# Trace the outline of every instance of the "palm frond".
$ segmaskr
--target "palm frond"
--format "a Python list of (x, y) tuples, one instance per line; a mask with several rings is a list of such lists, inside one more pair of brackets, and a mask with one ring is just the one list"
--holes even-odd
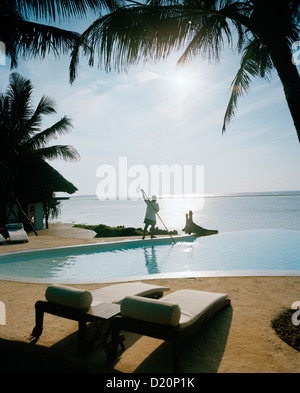
[(16, 0), (15, 2), (21, 12), (26, 18), (34, 16), (35, 18), (44, 19), (50, 21), (54, 21), (57, 19), (68, 19), (71, 17), (77, 17), (75, 18), (86, 16), (91, 11), (96, 11), (100, 12), (101, 9), (112, 10), (116, 8), (118, 3), (117, 0), (67, 0), (69, 1), (61, 0), (23, 0)]
[(218, 60), (226, 38), (229, 45), (233, 45), (232, 26), (236, 29), (238, 41), (237, 45), (241, 48), (245, 35), (245, 30), (239, 22), (233, 19), (230, 25), (226, 16), (229, 11), (234, 14), (233, 6), (238, 9), (238, 4), (232, 0), (218, 0), (214, 1), (200, 0), (185, 0), (181, 1), (167, 0), (151, 0), (143, 4), (133, 1), (128, 5), (124, 6), (109, 14), (99, 18), (83, 33), (73, 49), (70, 64), (70, 79), (71, 83), (76, 79), (79, 60), (80, 49), (84, 50), (83, 54), (87, 56), (89, 65), (94, 67), (96, 55), (98, 59), (98, 67), (104, 69), (109, 72), (113, 69), (120, 71), (126, 70), (129, 65), (134, 65), (142, 61), (155, 61), (166, 58), (172, 51), (186, 48), (178, 63), (183, 63), (200, 53), (212, 60)]
[(55, 102), (51, 97), (47, 96), (42, 96), (41, 100), (39, 102), (37, 107), (35, 111), (35, 114), (42, 115), (48, 115), (46, 114), (56, 113), (55, 106)]
[(237, 106), (238, 98), (244, 95), (244, 94), (249, 88), (251, 77), (259, 76), (268, 80), (273, 68), (273, 63), (267, 48), (264, 46), (258, 38), (253, 38), (253, 40), (248, 42), (244, 47), (241, 63), (240, 67), (232, 83), (232, 90), (230, 99), (226, 111), (223, 123), (222, 132), (226, 132), (226, 126), (232, 119), (234, 117)]
[(24, 126), (32, 114), (33, 109), (31, 102), (31, 98), (33, 87), (30, 81), (22, 76), (18, 73), (12, 73), (10, 76), (10, 81), (9, 86), (5, 94), (6, 102), (6, 109), (9, 116), (9, 120), (10, 132), (14, 134), (14, 138), (19, 141), (23, 140), (23, 139), (28, 137), (28, 133), (24, 132)]
[(65, 116), (50, 127), (43, 131), (37, 133), (28, 140), (24, 146), (25, 149), (36, 149), (44, 147), (50, 140), (57, 139), (58, 135), (63, 135), (71, 131), (72, 127), (72, 120)]
[[(92, 12), (96, 12), (98, 16), (102, 10), (109, 11), (115, 10), (124, 0), (50, 0), (46, 1), (42, 0), (1, 0), (0, 5), (0, 40), (5, 43), (6, 49), (6, 54), (10, 57), (11, 69), (16, 68), (18, 64), (18, 59), (20, 55), (27, 59), (31, 56), (40, 56), (44, 57), (47, 53), (51, 52), (58, 55), (61, 50), (64, 53), (72, 48), (77, 38), (77, 34), (73, 32), (49, 26), (49, 22), (53, 22), (75, 18), (90, 16)], [(43, 23), (32, 23), (39, 21)], [(43, 24), (46, 20), (48, 24)]]
[(207, 61), (218, 61), (220, 58), (220, 53), (224, 46), (224, 37), (227, 37), (227, 44), (230, 45), (233, 43), (232, 35), (230, 27), (224, 17), (219, 15), (204, 15), (200, 18), (198, 17), (194, 22), (192, 17), (189, 22), (191, 25), (190, 29), (193, 31), (194, 36), (190, 41), (178, 62), (179, 64), (183, 64), (192, 59), (199, 54), (209, 60)]
[(52, 98), (45, 96), (43, 96), (40, 101), (36, 109), (30, 119), (28, 120), (27, 127), (33, 131), (31, 132), (38, 131), (40, 126), (42, 122), (42, 115), (48, 115), (46, 114), (56, 113), (54, 100)]
[(54, 146), (46, 147), (34, 150), (33, 155), (36, 155), (46, 160), (62, 159), (66, 161), (75, 161), (79, 159), (80, 157), (79, 153), (77, 151), (74, 147), (67, 145), (56, 145)]
[(16, 28), (17, 41), (16, 52), (24, 58), (26, 59), (39, 56), (42, 58), (51, 52), (57, 56), (61, 53), (66, 53), (71, 50), (79, 36), (77, 32), (68, 31), (54, 27), (27, 21), (21, 21)]
[(114, 12), (99, 18), (84, 32), (78, 41), (72, 53), (70, 67), (70, 80), (73, 82), (76, 76), (80, 49), (83, 49), (84, 54), (88, 56), (89, 65), (93, 66), (95, 62), (95, 56), (98, 56), (98, 66), (108, 71), (114, 69), (118, 71), (125, 70), (129, 65), (136, 64), (142, 60), (146, 61), (151, 60), (155, 61), (166, 57), (170, 54), (172, 50), (181, 48), (184, 44), (190, 32), (189, 15), (182, 16), (182, 6), (169, 7), (134, 4), (126, 7), (121, 7)]
[(30, 100), (33, 88), (31, 81), (25, 78), (18, 73), (16, 72), (15, 72), (10, 74), (10, 76), (9, 85), (7, 90), (6, 95), (11, 105), (15, 102), (13, 101), (19, 100), (27, 104)]

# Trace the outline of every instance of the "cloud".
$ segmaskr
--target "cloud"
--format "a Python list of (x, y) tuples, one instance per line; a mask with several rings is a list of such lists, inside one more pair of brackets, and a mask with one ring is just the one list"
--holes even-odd
[(139, 83), (143, 83), (159, 79), (166, 79), (158, 74), (158, 73), (150, 71), (142, 71), (137, 74), (137, 80)]
[[(21, 74), (31, 79), (34, 86), (35, 106), (43, 94), (53, 97), (57, 104), (57, 115), (44, 117), (51, 124), (64, 115), (68, 115), (73, 119), (74, 129), (71, 133), (58, 139), (56, 143), (73, 145), (80, 153), (82, 159), (78, 163), (70, 164), (58, 161), (53, 163), (64, 176), (80, 188), (79, 194), (94, 193), (97, 180), (95, 176), (96, 170), (99, 165), (112, 163), (121, 156), (127, 156), (130, 165), (139, 164), (147, 165), (156, 164), (185, 164), (196, 163), (205, 165), (206, 180), (210, 191), (226, 189), (239, 191), (242, 182), (250, 189), (255, 186), (255, 176), (261, 174), (267, 185), (268, 174), (272, 180), (280, 170), (280, 163), (278, 157), (282, 151), (281, 163), (290, 154), (291, 174), (299, 167), (300, 160), (297, 148), (291, 150), (290, 146), (294, 140), (294, 135), (289, 135), (292, 128), (289, 114), (284, 101), (281, 85), (276, 79), (270, 86), (260, 80), (255, 81), (248, 94), (239, 101), (235, 120), (229, 125), (227, 132), (223, 137), (221, 131), (223, 119), (230, 94), (228, 90), (232, 79), (231, 68), (205, 66), (196, 62), (191, 66), (176, 71), (174, 61), (130, 69), (127, 74), (106, 73), (94, 68), (82, 67), (76, 80), (72, 87), (68, 82), (68, 59), (55, 60), (50, 57), (42, 62), (35, 61), (22, 64)], [(5, 89), (8, 83), (8, 70), (0, 76), (1, 89)], [(287, 135), (277, 142), (276, 136)], [(286, 163), (286, 174), (289, 168)], [(268, 168), (263, 171), (259, 168)]]

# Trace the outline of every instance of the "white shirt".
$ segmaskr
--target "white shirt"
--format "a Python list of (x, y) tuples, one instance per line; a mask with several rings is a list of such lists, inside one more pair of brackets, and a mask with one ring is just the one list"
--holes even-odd
[(159, 204), (153, 201), (145, 200), (146, 205), (147, 203), (147, 208), (145, 218), (155, 221), (156, 221), (156, 212), (160, 211), (159, 210)]

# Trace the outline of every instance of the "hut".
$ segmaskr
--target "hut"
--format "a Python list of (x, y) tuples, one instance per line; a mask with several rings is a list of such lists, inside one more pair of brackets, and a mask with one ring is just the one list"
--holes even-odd
[(20, 168), (18, 173), (15, 177), (13, 191), (9, 197), (6, 206), (6, 216), (5, 221), (19, 221), (23, 223), (26, 230), (34, 230), (43, 229), (45, 220), (46, 229), (48, 226), (49, 212), (59, 198), (55, 198), (55, 192), (61, 192), (69, 194), (75, 193), (77, 189), (72, 183), (67, 180), (56, 170), (43, 159), (37, 158), (33, 161), (32, 158)]

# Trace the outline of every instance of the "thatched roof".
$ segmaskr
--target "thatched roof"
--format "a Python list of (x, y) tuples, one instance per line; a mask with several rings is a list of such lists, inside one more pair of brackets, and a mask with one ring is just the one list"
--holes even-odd
[(41, 159), (36, 159), (33, 161), (32, 159), (23, 166), (16, 180), (18, 187), (18, 197), (24, 201), (25, 200), (29, 202), (39, 202), (48, 198), (55, 192), (65, 192), (69, 194), (72, 194), (78, 190), (73, 184), (64, 178), (61, 174), (45, 161)]

